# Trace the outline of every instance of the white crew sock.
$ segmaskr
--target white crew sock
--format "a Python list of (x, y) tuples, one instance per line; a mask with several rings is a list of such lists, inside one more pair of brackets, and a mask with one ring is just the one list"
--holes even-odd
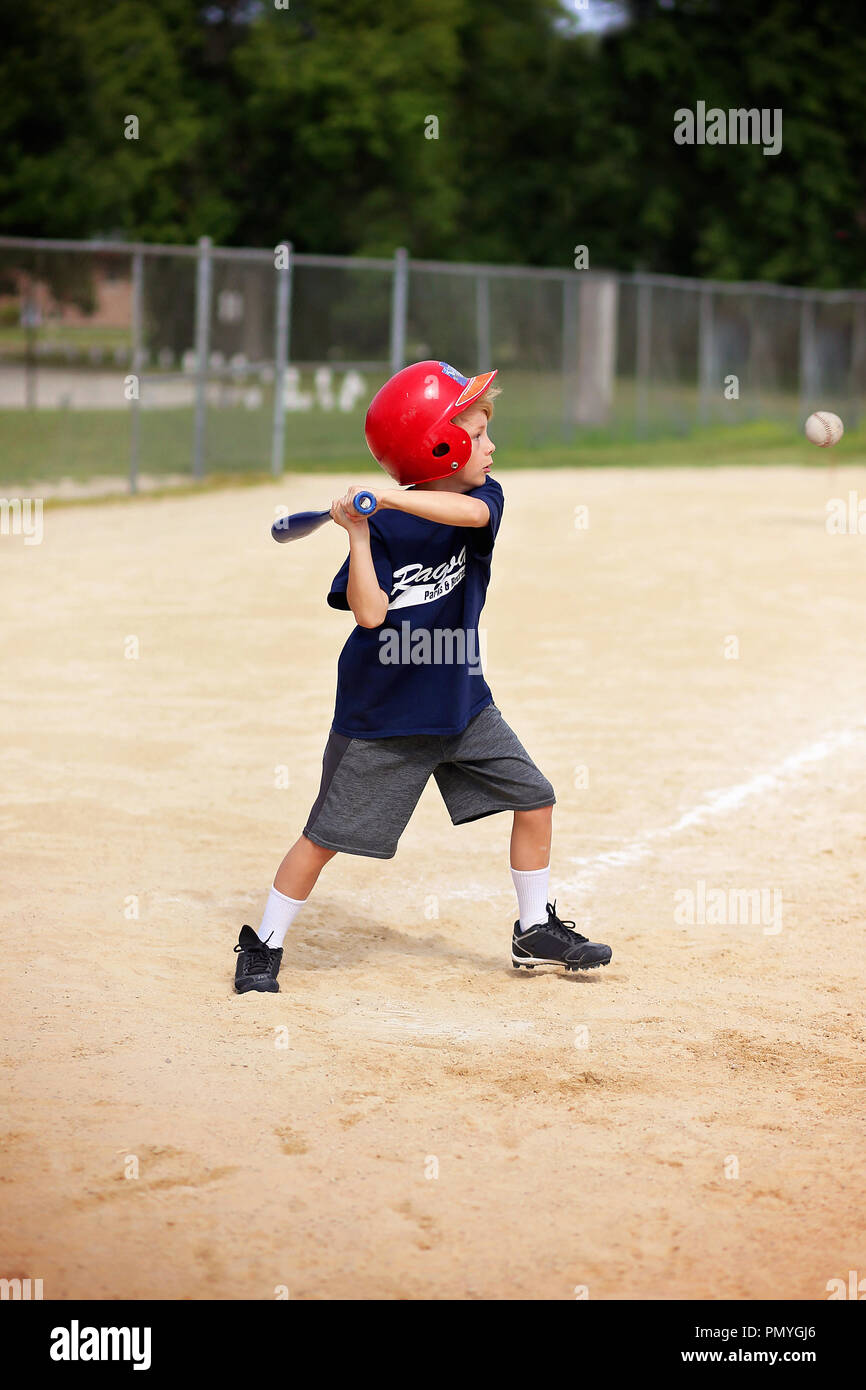
[(550, 870), (549, 865), (545, 868), (532, 871), (519, 871), (512, 867), (511, 872), (517, 895), (521, 931), (525, 930), (529, 927), (548, 922), (547, 907)]
[(258, 930), (259, 939), (266, 942), (271, 949), (282, 948), (286, 934), (294, 919), (306, 900), (295, 900), (280, 893), (276, 888), (272, 886), (266, 905), (261, 924)]

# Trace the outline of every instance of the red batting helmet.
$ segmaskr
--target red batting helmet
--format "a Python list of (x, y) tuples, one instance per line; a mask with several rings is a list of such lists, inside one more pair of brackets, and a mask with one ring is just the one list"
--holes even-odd
[(467, 379), (444, 361), (428, 360), (405, 367), (383, 385), (374, 398), (367, 412), (365, 427), (366, 441), (372, 455), (399, 484), (415, 484), (450, 476), (469, 461), (473, 444), (466, 430), (451, 423), (452, 418), (469, 408), (486, 390), (497, 373), (493, 370)]

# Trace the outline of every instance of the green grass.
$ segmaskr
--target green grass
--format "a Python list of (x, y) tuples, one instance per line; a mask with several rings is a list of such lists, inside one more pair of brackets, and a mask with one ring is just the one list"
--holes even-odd
[(129, 419), (125, 411), (70, 411), (2, 410), (0, 414), (0, 481), (22, 482), (70, 477), (83, 481), (96, 475), (123, 475), (128, 469), (129, 445)]
[[(550, 447), (535, 451), (510, 451), (497, 460), (497, 467), (635, 467), (779, 465), (815, 466), (829, 462), (831, 451), (818, 449), (809, 443), (799, 431), (774, 422), (757, 420), (737, 426), (713, 426), (694, 430), (689, 433), (645, 440), (606, 438), (598, 432), (587, 433), (572, 447)], [(862, 463), (866, 457), (866, 428), (845, 435), (832, 452), (833, 463)]]
[[(572, 401), (561, 372), (510, 370), (503, 379), (504, 393), (498, 402), (492, 433), (498, 447), (497, 467), (668, 466), (734, 463), (814, 463), (827, 460), (802, 438), (799, 402), (790, 392), (762, 395), (753, 390), (739, 402), (702, 401), (693, 383), (653, 380), (644, 398), (631, 377), (617, 378), (612, 423), (603, 429), (576, 428), (563, 418)], [(131, 421), (129, 411), (71, 408), (50, 410), (0, 410), (0, 485), (68, 479), (84, 482), (96, 476), (126, 477), (129, 469)], [(273, 386), (252, 374), (241, 382), (225, 381), (223, 405), (209, 404), (207, 411), (205, 465), (207, 474), (258, 475), (270, 471)], [(364, 402), (379, 383), (375, 371), (364, 375), (364, 398), (349, 411), (313, 409), (286, 412), (284, 463), (288, 471), (321, 472), (369, 470), (372, 465), (363, 441)], [(193, 405), (156, 409), (151, 405), (160, 388), (144, 377), (140, 422), (139, 473), (191, 475), (194, 426)], [(861, 457), (866, 449), (866, 420), (863, 426), (848, 432), (831, 456), (839, 463)], [(853, 424), (859, 403), (823, 400)], [(257, 390), (260, 403), (251, 410), (237, 400), (237, 386)], [(634, 425), (641, 401), (645, 403), (644, 438), (637, 437)], [(301, 388), (308, 393), (314, 385), (311, 370), (302, 368)], [(712, 413), (702, 427), (693, 426), (703, 406)], [(118, 400), (124, 371), (117, 369)], [(342, 376), (336, 368), (334, 386), (339, 391)], [(81, 372), (85, 392), (87, 372)]]
[[(575, 437), (575, 443), (540, 442), (536, 445), (500, 442), (505, 431), (492, 431), (498, 443), (496, 470), (512, 468), (711, 466), (746, 464), (777, 464), (814, 465), (828, 462), (831, 455), (808, 444), (799, 431), (770, 421), (754, 421), (738, 426), (713, 426), (684, 434), (640, 440), (589, 430)], [(130, 417), (126, 411), (74, 410), (42, 411), (0, 410), (0, 483), (5, 487), (68, 477), (83, 482), (96, 476), (126, 477), (129, 464)], [(212, 408), (208, 412), (207, 477), (258, 480), (270, 474), (270, 409)], [(332, 421), (340, 428), (327, 432), (328, 417), (301, 422), (294, 416), (287, 417), (286, 471), (321, 473), (353, 471), (366, 474), (376, 470), (360, 436), (360, 415)], [(169, 474), (191, 475), (192, 409), (141, 411), (140, 472), (158, 477)], [(846, 434), (832, 453), (833, 464), (861, 462), (866, 458), (866, 427)]]
[(116, 347), (132, 341), (128, 328), (114, 328), (107, 324), (65, 324), (59, 320), (55, 321), (50, 318), (39, 325), (35, 335), (30, 329), (22, 328), (20, 324), (0, 324), (0, 346), (23, 354), (31, 336), (38, 342), (53, 342), (68, 343), (86, 350), (90, 347)]

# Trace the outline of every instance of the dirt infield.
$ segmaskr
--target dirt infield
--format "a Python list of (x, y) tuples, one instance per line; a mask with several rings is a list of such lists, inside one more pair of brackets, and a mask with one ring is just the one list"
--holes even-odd
[(515, 905), (507, 866), (508, 816), (453, 829), (431, 782), (393, 862), (337, 856), (291, 932), (279, 996), (234, 997), (232, 948), (242, 922), (258, 923), (270, 879), (314, 798), (333, 703), (335, 659), (352, 620), (327, 608), (323, 595), (345, 552), (335, 527), (287, 548), (268, 538), (276, 504), (322, 506), (353, 479), (307, 477), (272, 487), (46, 512), (42, 545), (0, 535), (5, 629), (3, 855), (7, 966), (0, 1276), (43, 1278), (45, 1298), (396, 1299), (752, 1298), (826, 1299), (826, 1281), (866, 1271), (862, 1192), (866, 882), (866, 536), (827, 534), (825, 502), (866, 488), (866, 470), (776, 469), (500, 473), (507, 499), (486, 613), (488, 678), (498, 705), (557, 789), (552, 884), (560, 912), (614, 947), (611, 966), (584, 977), (512, 971), (508, 946)]

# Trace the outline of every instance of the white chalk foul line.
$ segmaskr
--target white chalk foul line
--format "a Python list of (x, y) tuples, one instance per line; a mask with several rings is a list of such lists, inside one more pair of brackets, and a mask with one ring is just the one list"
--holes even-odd
[(744, 782), (709, 793), (705, 801), (685, 812), (672, 824), (646, 832), (642, 837), (625, 843), (621, 848), (589, 857), (573, 857), (570, 861), (583, 871), (574, 882), (561, 884), (562, 892), (587, 892), (608, 871), (633, 865), (651, 856), (655, 842), (671, 839), (679, 833), (735, 811), (754, 798), (781, 790), (806, 768), (819, 763), (863, 737), (866, 725), (829, 734), (790, 755), (768, 770)]

